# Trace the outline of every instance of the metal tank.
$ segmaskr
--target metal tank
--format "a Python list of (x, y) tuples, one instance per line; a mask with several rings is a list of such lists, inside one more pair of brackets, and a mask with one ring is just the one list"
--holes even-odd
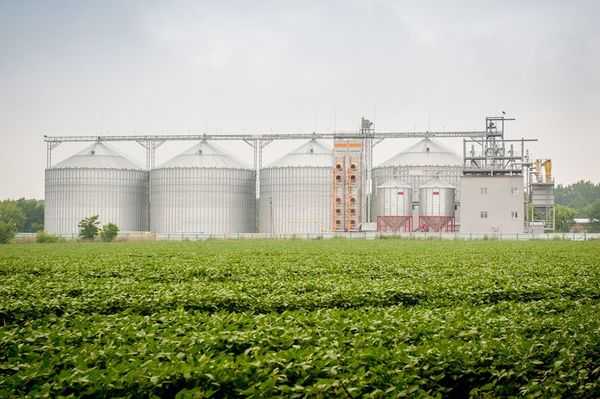
[[(377, 215), (379, 202), (377, 198), (377, 187), (390, 180), (398, 179), (413, 187), (420, 187), (436, 176), (456, 187), (459, 187), (459, 180), (462, 175), (463, 159), (458, 155), (437, 141), (430, 138), (425, 138), (376, 167), (372, 171), (372, 185), (371, 215)], [(413, 201), (419, 201), (419, 190), (413, 190)], [(457, 201), (460, 193), (456, 192)]]
[(377, 220), (377, 230), (384, 232), (396, 232), (403, 231), (412, 232), (413, 207), (412, 194), (413, 190), (411, 186), (399, 180), (391, 180), (377, 187), (378, 209)]
[(419, 216), (454, 216), (455, 212), (455, 187), (439, 178), (435, 178), (430, 181), (419, 188)]
[(377, 187), (377, 194), (379, 202), (378, 210), (379, 208), (378, 216), (412, 216), (412, 196), (413, 190), (411, 186), (399, 180), (391, 180)]
[(150, 197), (151, 209), (151, 231), (160, 234), (173, 234), (184, 233), (221, 235), (226, 234), (251, 233), (255, 231), (255, 209), (256, 205), (255, 172), (248, 166), (216, 145), (203, 141), (156, 168), (150, 171), (151, 193)]
[(332, 190), (333, 168), (333, 154), (331, 149), (316, 140), (311, 140), (261, 170), (260, 179), (261, 190), (259, 204), (259, 231), (264, 233), (279, 234), (315, 234), (332, 230)]
[(427, 183), (419, 187), (419, 231), (454, 231), (455, 205), (455, 187), (437, 177)]
[(77, 235), (79, 223), (83, 218), (98, 214), (101, 224), (116, 223), (121, 231), (149, 231), (148, 174), (143, 168), (105, 144), (96, 143), (91, 146), (59, 163), (45, 171), (45, 231), (55, 234), (66, 235)]

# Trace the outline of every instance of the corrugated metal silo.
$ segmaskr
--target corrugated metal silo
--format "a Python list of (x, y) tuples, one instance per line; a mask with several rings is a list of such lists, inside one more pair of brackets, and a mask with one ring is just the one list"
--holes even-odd
[(281, 234), (307, 234), (331, 231), (332, 221), (331, 211), (332, 203), (333, 155), (332, 150), (316, 140), (311, 140), (268, 166), (261, 170), (260, 181), (261, 191), (259, 205), (259, 231), (264, 233)]
[(456, 190), (454, 186), (436, 177), (427, 183), (419, 187), (419, 231), (454, 231), (455, 207), (455, 194)]
[[(437, 141), (430, 138), (426, 138), (372, 169), (373, 196), (371, 203), (371, 211), (373, 216), (377, 214), (378, 203), (376, 189), (379, 186), (389, 180), (398, 179), (416, 188), (421, 186), (436, 176), (441, 178), (456, 187), (459, 187), (459, 180), (462, 175), (463, 161), (461, 157)], [(413, 201), (419, 201), (418, 190), (413, 190)], [(456, 192), (457, 200), (460, 194)]]
[(255, 231), (255, 209), (256, 205), (255, 172), (248, 166), (214, 144), (203, 141), (151, 171), (150, 175), (151, 187), (151, 231), (160, 234), (186, 233), (209, 234), (227, 234), (250, 233)]
[(378, 208), (377, 221), (377, 230), (385, 232), (412, 231), (413, 206), (412, 195), (413, 190), (411, 186), (399, 180), (391, 180), (377, 187)]
[(122, 231), (147, 231), (149, 227), (148, 184), (148, 172), (135, 163), (105, 144), (96, 143), (91, 146), (46, 170), (45, 175), (45, 230), (50, 233), (75, 236), (78, 232), (78, 224), (83, 218), (98, 214), (101, 224), (116, 223)]

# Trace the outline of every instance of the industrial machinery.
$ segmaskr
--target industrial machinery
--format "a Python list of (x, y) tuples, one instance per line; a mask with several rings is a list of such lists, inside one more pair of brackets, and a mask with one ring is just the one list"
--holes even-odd
[(334, 146), (333, 191), (332, 195), (333, 205), (333, 231), (359, 231), (364, 202), (363, 192), (364, 186), (362, 178), (363, 174), (363, 144), (362, 140), (354, 140), (343, 139), (334, 141)]
[(527, 196), (529, 204), (527, 208), (527, 223), (531, 232), (551, 232), (555, 230), (555, 197), (554, 192), (555, 184), (552, 175), (552, 163), (550, 159), (536, 159), (529, 169), (529, 182)]

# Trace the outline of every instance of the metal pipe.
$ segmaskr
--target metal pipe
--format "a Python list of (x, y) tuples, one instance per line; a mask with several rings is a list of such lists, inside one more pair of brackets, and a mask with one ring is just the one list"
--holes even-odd
[(214, 140), (296, 140), (319, 139), (360, 139), (369, 138), (373, 139), (402, 138), (443, 137), (485, 137), (486, 131), (467, 131), (441, 132), (393, 132), (383, 133), (367, 132), (363, 134), (354, 132), (321, 133), (299, 134), (264, 134), (256, 135), (234, 134), (212, 135), (201, 134), (173, 135), (129, 135), (107, 136), (44, 136), (44, 142), (92, 142), (115, 141), (191, 141)]

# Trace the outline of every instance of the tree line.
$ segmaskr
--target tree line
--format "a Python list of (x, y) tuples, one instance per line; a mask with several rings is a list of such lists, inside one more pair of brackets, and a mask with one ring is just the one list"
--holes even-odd
[(17, 200), (8, 200), (0, 201), (0, 242), (8, 241), (17, 232), (35, 232), (42, 231), (44, 227), (44, 206), (43, 201), (32, 199), (21, 198)]
[(561, 232), (569, 232), (573, 224), (573, 218), (589, 218), (591, 222), (587, 230), (589, 232), (600, 232), (600, 183), (596, 184), (589, 181), (581, 180), (577, 182), (569, 185), (558, 184), (555, 190), (556, 214), (557, 230)]

